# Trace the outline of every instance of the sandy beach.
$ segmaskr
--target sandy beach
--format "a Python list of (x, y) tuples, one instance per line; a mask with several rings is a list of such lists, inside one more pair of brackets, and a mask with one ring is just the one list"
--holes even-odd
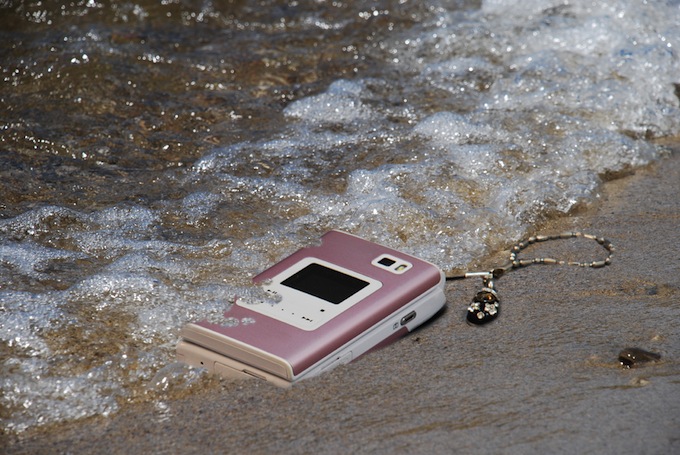
[[(473, 280), (448, 284), (447, 310), (423, 328), (392, 345), (324, 375), (282, 391), (262, 382), (209, 381), (182, 397), (172, 396), (125, 408), (112, 417), (93, 419), (12, 436), (6, 442), (5, 453), (534, 453), (574, 453), (663, 454), (680, 452), (680, 315), (678, 274), (680, 266), (680, 155), (677, 150), (667, 159), (605, 184), (597, 204), (548, 223), (536, 232), (551, 233), (574, 230), (590, 232), (610, 239), (616, 247), (613, 265), (599, 270), (538, 265), (510, 273), (497, 282), (502, 303), (500, 319), (485, 327), (470, 326), (464, 322), (465, 308), (480, 284)], [(547, 255), (585, 260), (601, 259), (607, 254), (596, 243), (561, 241), (527, 250), (525, 256)], [(616, 355), (625, 347), (637, 347), (661, 354), (661, 360), (638, 368), (622, 369)], [(505, 257), (506, 251), (480, 262), (484, 268)]]

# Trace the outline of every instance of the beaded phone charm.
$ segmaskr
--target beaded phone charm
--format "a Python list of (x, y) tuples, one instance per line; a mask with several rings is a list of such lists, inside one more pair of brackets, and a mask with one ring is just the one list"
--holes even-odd
[[(578, 232), (569, 232), (556, 235), (539, 235), (530, 237), (512, 247), (509, 262), (505, 265), (489, 271), (477, 272), (470, 272), (459, 275), (446, 276), (446, 280), (456, 280), (474, 277), (481, 277), (483, 281), (483, 287), (477, 293), (468, 308), (467, 317), (468, 321), (475, 324), (483, 324), (494, 320), (498, 315), (500, 307), (500, 301), (493, 282), (509, 271), (534, 264), (543, 264), (566, 265), (582, 267), (600, 268), (611, 264), (614, 247), (611, 242), (603, 238)], [(584, 262), (567, 261), (541, 257), (527, 260), (521, 260), (517, 257), (522, 250), (535, 243), (564, 239), (569, 239), (578, 237), (593, 240), (599, 244), (608, 252), (608, 256), (602, 261)]]

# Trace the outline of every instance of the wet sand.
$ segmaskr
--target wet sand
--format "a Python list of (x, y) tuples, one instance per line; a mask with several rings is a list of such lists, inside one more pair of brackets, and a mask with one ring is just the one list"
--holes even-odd
[[(489, 326), (475, 327), (464, 323), (465, 308), (479, 285), (475, 280), (448, 284), (448, 309), (426, 326), (394, 344), (325, 375), (283, 390), (255, 381), (238, 383), (216, 381), (183, 397), (132, 406), (109, 418), (91, 419), (9, 438), (6, 448), (9, 453), (406, 453), (628, 453), (635, 454), (680, 453), (680, 283), (680, 153), (676, 153), (651, 167), (607, 183), (596, 206), (583, 208), (579, 213), (547, 223), (539, 232), (585, 231), (609, 238), (616, 246), (613, 265), (599, 270), (537, 265), (510, 273), (497, 282), (502, 304), (500, 318)], [(577, 260), (603, 259), (607, 254), (596, 243), (563, 241), (526, 251), (527, 255), (573, 256)], [(625, 347), (637, 347), (661, 354), (661, 360), (640, 368), (622, 369), (616, 355)], [(488, 266), (497, 258), (490, 258), (481, 265)]]

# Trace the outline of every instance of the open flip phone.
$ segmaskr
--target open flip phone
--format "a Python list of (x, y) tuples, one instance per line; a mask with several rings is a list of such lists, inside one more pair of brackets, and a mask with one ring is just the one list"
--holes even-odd
[(260, 378), (284, 387), (302, 379), (312, 377), (352, 360), (372, 349), (384, 345), (405, 334), (429, 319), (443, 307), (445, 278), (443, 272), (433, 265), (417, 258), (340, 231), (331, 231), (322, 236), (320, 245), (299, 250), (257, 276), (252, 280), (278, 299), (278, 303), (236, 301), (224, 316), (254, 322), (250, 324), (222, 325), (205, 321), (187, 324), (181, 331), (181, 339), (177, 346), (177, 359), (193, 366), (204, 367), (217, 374), (230, 378)]

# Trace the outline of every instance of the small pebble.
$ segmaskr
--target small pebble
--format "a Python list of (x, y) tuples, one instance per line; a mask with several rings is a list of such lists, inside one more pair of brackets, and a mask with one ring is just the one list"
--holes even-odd
[(630, 347), (624, 349), (619, 353), (618, 358), (622, 366), (626, 368), (632, 368), (650, 362), (658, 361), (661, 357), (661, 355), (656, 353), (644, 350), (639, 348)]

